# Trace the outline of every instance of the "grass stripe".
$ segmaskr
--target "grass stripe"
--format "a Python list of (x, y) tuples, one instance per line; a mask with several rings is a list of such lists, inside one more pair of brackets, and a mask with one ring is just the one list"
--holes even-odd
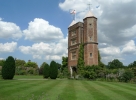
[[(126, 89), (125, 87), (122, 87), (118, 84), (110, 83), (104, 82), (100, 82), (103, 83), (112, 87), (116, 88), (120, 90), (125, 91), (133, 95), (136, 95), (136, 91), (132, 89), (128, 89), (127, 86), (129, 86), (129, 84), (126, 84)], [(135, 88), (135, 87), (134, 86), (134, 88)]]
[[(127, 100), (134, 100), (135, 97), (136, 99), (136, 92), (134, 91), (132, 91), (128, 89), (121, 87), (118, 85), (105, 82), (95, 82), (98, 84), (102, 86), (104, 86), (117, 93), (118, 93), (123, 96), (127, 98), (129, 99)], [(128, 83), (128, 85), (129, 85), (129, 84)]]
[(136, 84), (133, 84), (133, 85), (129, 83), (119, 83), (121, 82), (117, 83), (113, 82), (109, 84), (113, 84), (120, 87), (125, 88), (129, 90), (136, 91)]
[(82, 81), (82, 83), (84, 86), (89, 92), (92, 97), (92, 98), (89, 99), (92, 100), (110, 100), (110, 96), (109, 98), (108, 96), (104, 94), (102, 90), (99, 90), (98, 86), (93, 83), (94, 82), (88, 81), (90, 82), (86, 81)]
[(74, 80), (66, 80), (68, 81), (66, 86), (63, 90), (63, 93), (61, 94), (62, 100), (77, 100), (75, 89), (75, 87)]
[(15, 84), (14, 86), (10, 87), (6, 87), (2, 89), (2, 93), (0, 94), (4, 94), (2, 95), (7, 94), (8, 94), (8, 96), (12, 95), (12, 93), (17, 92), (17, 93), (21, 91), (22, 90), (28, 89), (32, 87), (42, 83), (42, 81), (37, 82), (35, 81), (29, 81), (31, 82), (25, 81), (24, 83), (24, 80), (22, 84), (21, 81), (17, 81), (21, 84), (17, 85)]
[(84, 85), (83, 82), (79, 80), (74, 82), (75, 86), (75, 88), (77, 100), (93, 100), (94, 99), (92, 95), (91, 93), (90, 95), (90, 90), (89, 92), (88, 88), (85, 87), (85, 83)]
[[(113, 91), (109, 89), (105, 86), (102, 86), (97, 83), (94, 81), (92, 82), (88, 81), (86, 82), (93, 86), (98, 90), (97, 92), (99, 91), (109, 98), (111, 99), (105, 99), (108, 100), (128, 100), (126, 98)], [(99, 94), (99, 93), (95, 93), (98, 94)], [(97, 99), (100, 100), (102, 99)], [(113, 99), (113, 97), (114, 97), (114, 98)], [(103, 98), (103, 100), (104, 100), (104, 99)]]
[[(20, 83), (19, 85), (15, 85), (17, 84), (10, 86), (12, 87), (6, 87), (2, 89), (1, 88), (0, 95), (0, 100), (2, 100), (2, 98), (7, 98), (7, 94), (9, 99), (11, 98), (9, 97), (13, 97), (11, 95), (13, 94), (11, 93), (16, 93), (17, 89), (20, 91), (20, 88), (17, 87), (22, 87), (24, 85), (26, 85), (23, 81), (23, 84), (22, 86), (22, 83), (18, 82), (19, 83)], [(8, 82), (10, 83), (9, 80)], [(6, 80), (5, 82), (7, 82)]]
[[(21, 94), (26, 95), (28, 96), (24, 98), (28, 99), (32, 98), (32, 95), (36, 96), (34, 97), (36, 98), (40, 96), (44, 96), (45, 97), (47, 93), (50, 97), (52, 94), (50, 96), (48, 92), (49, 91), (53, 88), (57, 86), (59, 83), (60, 85), (60, 81), (50, 80), (49, 79), (48, 83), (44, 81), (42, 81), (44, 82), (38, 85), (39, 86), (34, 86), (30, 88), (27, 90), (22, 91)], [(24, 93), (29, 93), (27, 94), (22, 94)], [(45, 84), (45, 85), (44, 86), (44, 84)]]
[[(5, 80), (7, 81), (2, 81), (4, 82), (0, 83), (0, 89), (13, 87), (14, 86), (20, 85), (20, 83), (21, 82), (15, 81), (11, 81)], [(21, 83), (22, 85), (22, 83), (25, 84), (26, 82), (25, 81)], [(9, 83), (10, 83), (10, 84), (9, 85)]]
[(66, 80), (67, 81), (63, 80), (65, 81), (60, 80), (56, 80), (60, 82), (60, 83), (55, 86), (46, 93), (49, 95), (50, 100), (64, 100), (66, 99), (62, 98), (64, 89), (65, 89), (68, 84), (68, 81)]
[[(21, 98), (21, 99), (18, 100), (25, 100), (23, 99), (27, 100), (31, 98), (32, 98), (32, 94), (34, 94), (34, 96), (38, 96), (42, 94), (44, 90), (43, 89), (44, 83), (46, 88), (47, 86), (47, 91), (57, 84), (59, 83), (52, 81), (34, 81), (36, 82), (32, 81), (29, 81), (25, 84), (27, 85), (23, 85), (25, 86), (19, 88), (19, 92), (18, 90), (18, 86), (17, 88), (16, 86), (14, 90), (11, 90), (13, 93), (10, 92), (9, 95), (10, 96), (15, 98), (13, 99), (17, 99), (17, 96), (20, 96)], [(31, 83), (35, 82), (34, 83), (34, 84)], [(22, 98), (21, 96), (22, 96), (24, 97)]]

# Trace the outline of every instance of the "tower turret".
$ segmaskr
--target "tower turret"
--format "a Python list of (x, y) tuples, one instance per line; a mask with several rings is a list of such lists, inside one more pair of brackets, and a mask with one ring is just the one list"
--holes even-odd
[(85, 65), (98, 65), (98, 51), (97, 44), (98, 46), (97, 39), (97, 18), (95, 17), (91, 11), (89, 11), (83, 20), (84, 22), (84, 27), (83, 25), (84, 30), (83, 34), (84, 40), (84, 59)]

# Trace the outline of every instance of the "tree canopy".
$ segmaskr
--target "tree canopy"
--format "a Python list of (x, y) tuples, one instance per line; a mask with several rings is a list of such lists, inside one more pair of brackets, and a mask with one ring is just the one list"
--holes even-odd
[(62, 65), (61, 70), (63, 71), (68, 65), (68, 57), (64, 57), (63, 55), (62, 60)]
[(118, 60), (119, 59), (114, 59), (114, 60), (108, 63), (107, 68), (112, 69), (118, 68), (122, 68), (123, 67), (123, 63)]
[(48, 64), (45, 63), (43, 67), (43, 76), (44, 78), (48, 78), (49, 76), (49, 68), (50, 68)]
[(134, 62), (129, 64), (128, 67), (136, 67), (136, 61), (134, 61)]
[(13, 57), (11, 56), (9, 56), (6, 60), (3, 67), (2, 68), (2, 75), (3, 79), (13, 79), (13, 78), (15, 74), (15, 61)]
[(42, 75), (43, 75), (43, 71), (45, 64), (48, 64), (45, 62), (43, 62), (39, 69), (39, 74)]
[(0, 60), (0, 66), (3, 66), (5, 61), (6, 60)]
[(29, 61), (30, 62), (28, 62), (25, 64), (24, 65), (25, 67), (29, 67), (38, 68), (38, 67), (37, 63)]
[(16, 59), (15, 62), (16, 67), (22, 66), (20, 67), (25, 66), (23, 65), (27, 63), (24, 61), (24, 60)]
[(50, 73), (49, 74), (51, 79), (56, 79), (58, 74), (58, 68), (55, 61), (51, 61), (50, 66)]

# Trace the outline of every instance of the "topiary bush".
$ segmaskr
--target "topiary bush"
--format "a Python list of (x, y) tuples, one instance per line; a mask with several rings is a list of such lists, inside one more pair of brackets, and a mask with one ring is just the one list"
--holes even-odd
[(2, 68), (2, 75), (3, 79), (13, 79), (13, 78), (15, 74), (15, 61), (13, 57), (11, 56), (9, 56), (6, 60)]
[(48, 64), (45, 64), (43, 68), (43, 76), (44, 78), (48, 78), (49, 76), (49, 68), (50, 68)]
[(49, 75), (51, 79), (56, 79), (58, 74), (58, 68), (55, 61), (51, 61), (50, 66), (50, 71)]

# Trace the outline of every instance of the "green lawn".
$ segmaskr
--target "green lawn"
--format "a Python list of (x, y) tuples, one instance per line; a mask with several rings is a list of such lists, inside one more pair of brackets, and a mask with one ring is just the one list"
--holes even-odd
[(61, 79), (53, 80), (43, 80), (43, 77), (41, 76), (16, 76), (15, 75), (14, 80), (0, 80), (0, 100), (136, 100), (136, 84), (124, 83), (110, 82), (94, 81), (90, 81), (72, 80), (65, 79), (59, 80)]

